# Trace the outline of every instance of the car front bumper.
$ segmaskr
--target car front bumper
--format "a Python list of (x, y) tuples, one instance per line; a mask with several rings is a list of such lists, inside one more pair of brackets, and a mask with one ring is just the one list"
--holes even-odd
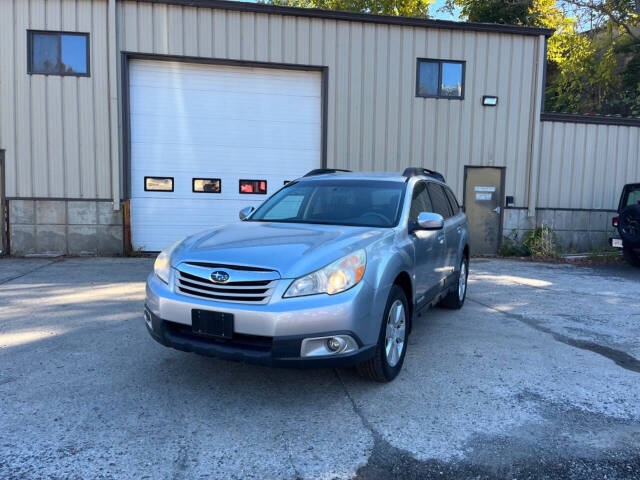
[[(372, 308), (373, 289), (363, 281), (352, 289), (333, 296), (323, 295), (283, 299), (282, 295), (292, 280), (281, 280), (268, 304), (245, 304), (222, 302), (182, 295), (174, 290), (172, 278), (168, 286), (152, 273), (147, 279), (145, 313), (147, 329), (154, 339), (163, 345), (184, 351), (249, 363), (299, 368), (340, 367), (357, 364), (371, 357), (374, 353), (380, 330), (381, 317), (371, 314)], [(191, 329), (192, 309), (200, 309), (233, 314), (234, 318), (233, 338), (229, 340), (206, 338), (194, 334)], [(349, 353), (301, 357), (302, 339), (329, 336), (338, 334), (351, 336), (358, 345), (358, 349)]]

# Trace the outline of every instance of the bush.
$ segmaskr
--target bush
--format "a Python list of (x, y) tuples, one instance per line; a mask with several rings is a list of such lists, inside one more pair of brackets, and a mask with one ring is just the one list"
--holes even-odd
[(524, 238), (523, 245), (529, 252), (530, 255), (539, 258), (554, 258), (558, 256), (559, 252), (557, 241), (557, 237), (553, 229), (545, 225), (543, 225), (527, 233)]
[(559, 252), (556, 234), (552, 229), (544, 225), (536, 229), (525, 233), (521, 239), (516, 230), (512, 230), (510, 234), (504, 237), (502, 246), (499, 253), (503, 256), (512, 256), (523, 257), (532, 256), (538, 258), (554, 258), (558, 256)]

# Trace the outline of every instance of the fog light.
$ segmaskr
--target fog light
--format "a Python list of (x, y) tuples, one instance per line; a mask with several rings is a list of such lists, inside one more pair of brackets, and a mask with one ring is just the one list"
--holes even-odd
[(327, 346), (330, 351), (335, 352), (339, 350), (340, 350), (344, 343), (344, 340), (341, 341), (341, 339), (334, 337), (330, 337), (332, 338), (327, 339)]
[(301, 357), (320, 356), (343, 354), (353, 352), (358, 349), (358, 345), (354, 338), (348, 335), (335, 335), (328, 337), (330, 336), (303, 339), (301, 346)]

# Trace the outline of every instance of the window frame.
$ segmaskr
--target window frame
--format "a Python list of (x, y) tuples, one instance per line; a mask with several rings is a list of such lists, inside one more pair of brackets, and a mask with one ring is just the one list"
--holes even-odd
[[(61, 76), (84, 77), (90, 77), (91, 73), (90, 50), (91, 52), (90, 37), (90, 32), (84, 32), (61, 31), (53, 30), (33, 30), (27, 29), (27, 74), (32, 75)], [(33, 69), (33, 36), (39, 34), (53, 36), (57, 36), (60, 45), (62, 35), (75, 36), (81, 36), (85, 37), (86, 43), (86, 73), (72, 72), (48, 72), (38, 71)], [(63, 52), (59, 51), (61, 57)]]
[[(222, 182), (220, 178), (212, 178), (206, 177), (208, 178), (200, 177), (192, 177), (192, 193), (213, 194), (221, 194), (222, 192)], [(202, 180), (217, 181), (219, 185), (219, 191), (214, 191), (196, 190), (195, 188), (195, 184), (197, 180)]]
[[(175, 181), (174, 177), (170, 176), (158, 176), (150, 175), (148, 176), (144, 176), (144, 191), (147, 192), (166, 193), (170, 193), (175, 191)], [(171, 179), (171, 190), (167, 190), (147, 189), (147, 179)]]
[[(430, 98), (456, 100), (464, 100), (465, 93), (466, 61), (464, 60), (439, 59), (418, 57), (416, 61), (416, 73), (415, 96), (421, 98)], [(442, 69), (443, 63), (461, 64), (462, 68), (461, 75), (461, 96), (452, 96), (442, 95)], [(423, 62), (438, 63), (438, 70), (437, 95), (430, 95), (420, 94), (419, 90), (420, 80), (420, 64)]]

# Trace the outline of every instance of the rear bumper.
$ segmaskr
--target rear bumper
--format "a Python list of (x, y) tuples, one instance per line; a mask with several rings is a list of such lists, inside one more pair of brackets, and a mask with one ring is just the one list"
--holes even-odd
[[(149, 319), (145, 322), (149, 335), (162, 345), (186, 352), (190, 352), (202, 355), (240, 362), (278, 367), (303, 368), (341, 368), (355, 365), (372, 357), (375, 351), (376, 345), (363, 346), (361, 340), (351, 331), (321, 332), (315, 334), (272, 337), (263, 337), (243, 335), (236, 335), (236, 339), (228, 341), (224, 340), (214, 340), (197, 336), (191, 332), (191, 327), (186, 325), (164, 320), (154, 314), (149, 308), (145, 307), (145, 312)], [(300, 357), (302, 339), (309, 337), (316, 337), (332, 334), (347, 334), (353, 337), (358, 344), (359, 350), (351, 353), (333, 356), (311, 357)]]

